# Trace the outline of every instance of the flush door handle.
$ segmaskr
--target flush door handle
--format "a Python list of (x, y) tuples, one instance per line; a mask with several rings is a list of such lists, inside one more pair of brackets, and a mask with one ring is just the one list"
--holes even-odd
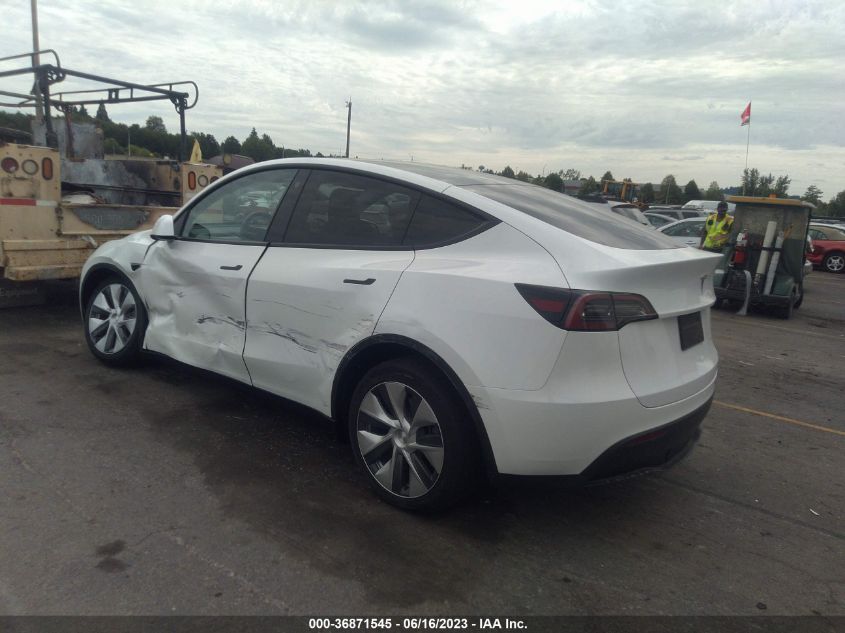
[(362, 285), (369, 285), (373, 284), (376, 280), (375, 278), (368, 278), (366, 279), (344, 279), (343, 282), (344, 283)]

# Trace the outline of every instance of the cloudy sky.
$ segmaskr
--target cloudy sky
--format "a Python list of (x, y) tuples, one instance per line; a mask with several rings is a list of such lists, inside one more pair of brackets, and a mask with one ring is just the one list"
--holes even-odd
[[(822, 188), (826, 200), (845, 187), (845, 37), (845, 2), (838, 0), (653, 1), (420, 0), (323, 2), (319, 0), (167, 1), (39, 0), (41, 46), (58, 50), (64, 66), (145, 83), (192, 79), (200, 85), (200, 103), (188, 113), (188, 129), (244, 139), (253, 125), (280, 145), (338, 154), (345, 147), (346, 98), (353, 98), (352, 154), (364, 158), (384, 158), (519, 169), (537, 173), (573, 168), (598, 177), (609, 168), (617, 178), (659, 182), (669, 172), (682, 184), (694, 177), (702, 188), (715, 179), (723, 186), (737, 184), (744, 166), (747, 128), (739, 127), (741, 110), (753, 99), (749, 165), (768, 173), (792, 176), (791, 193), (802, 193), (810, 183)], [(4, 25), (0, 57), (31, 49), (29, 0), (2, 0)], [(171, 129), (178, 129), (178, 117), (168, 104), (135, 104), (110, 108), (112, 119), (140, 123), (150, 114), (160, 114)]]

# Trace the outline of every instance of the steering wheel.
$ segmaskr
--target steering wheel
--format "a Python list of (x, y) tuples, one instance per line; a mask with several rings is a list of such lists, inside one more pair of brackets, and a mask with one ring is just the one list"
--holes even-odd
[(262, 210), (249, 212), (241, 223), (240, 230), (240, 234), (243, 239), (251, 241), (263, 241), (272, 216), (268, 211)]

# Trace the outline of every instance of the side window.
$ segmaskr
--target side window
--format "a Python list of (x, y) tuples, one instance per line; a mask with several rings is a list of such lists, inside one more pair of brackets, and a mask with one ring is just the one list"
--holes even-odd
[(315, 169), (310, 175), (291, 218), (284, 240), (289, 243), (322, 245), (379, 246), (400, 246), (406, 231), (411, 215), (419, 196), (416, 192), (399, 184), (349, 173)]
[(454, 241), (484, 226), (487, 222), (486, 218), (463, 208), (435, 198), (424, 195), (421, 200), (413, 216), (404, 244), (417, 247), (433, 246), (441, 243)]
[(670, 226), (663, 231), (665, 235), (674, 236), (680, 236), (684, 225), (674, 225)]
[(276, 169), (252, 173), (227, 183), (201, 199), (189, 211), (181, 232), (182, 237), (214, 241), (235, 242), (248, 242), (263, 241), (268, 227), (285, 192), (296, 174), (295, 169)]
[(697, 237), (701, 235), (703, 228), (703, 224), (699, 222), (687, 222), (685, 228), (684, 235), (691, 237)]
[(700, 217), (700, 214), (696, 211), (684, 211), (683, 213), (683, 217), (686, 218), (693, 218)]
[(821, 231), (816, 229), (810, 229), (809, 232), (812, 239), (817, 240), (826, 240), (827, 238), (826, 234)]

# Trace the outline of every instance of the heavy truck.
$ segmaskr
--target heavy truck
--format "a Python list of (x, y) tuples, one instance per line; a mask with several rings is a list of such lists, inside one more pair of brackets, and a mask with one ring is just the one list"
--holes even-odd
[[(0, 78), (34, 72), (36, 79), (33, 94), (29, 95), (0, 90), (0, 95), (18, 100), (1, 106), (42, 107), (45, 117), (32, 123), (31, 144), (21, 142), (21, 134), (0, 131), (0, 307), (36, 303), (44, 300), (42, 281), (77, 278), (89, 254), (102, 243), (152, 226), (160, 215), (171, 214), (223, 174), (220, 166), (184, 161), (185, 143), (184, 112), (196, 103), (196, 97), (175, 88), (194, 85), (192, 81), (149, 86), (105, 78), (63, 68), (53, 50), (0, 59), (0, 63), (30, 58), (31, 66), (0, 71)], [(74, 106), (156, 100), (170, 99), (180, 116), (182, 139), (179, 160), (108, 156), (103, 153), (103, 135), (94, 123), (73, 122), (71, 113)], [(70, 75), (105, 85), (96, 89), (50, 94), (50, 86)], [(36, 64), (34, 57), (53, 56), (53, 64)], [(64, 113), (64, 117), (52, 117), (52, 108)]]

